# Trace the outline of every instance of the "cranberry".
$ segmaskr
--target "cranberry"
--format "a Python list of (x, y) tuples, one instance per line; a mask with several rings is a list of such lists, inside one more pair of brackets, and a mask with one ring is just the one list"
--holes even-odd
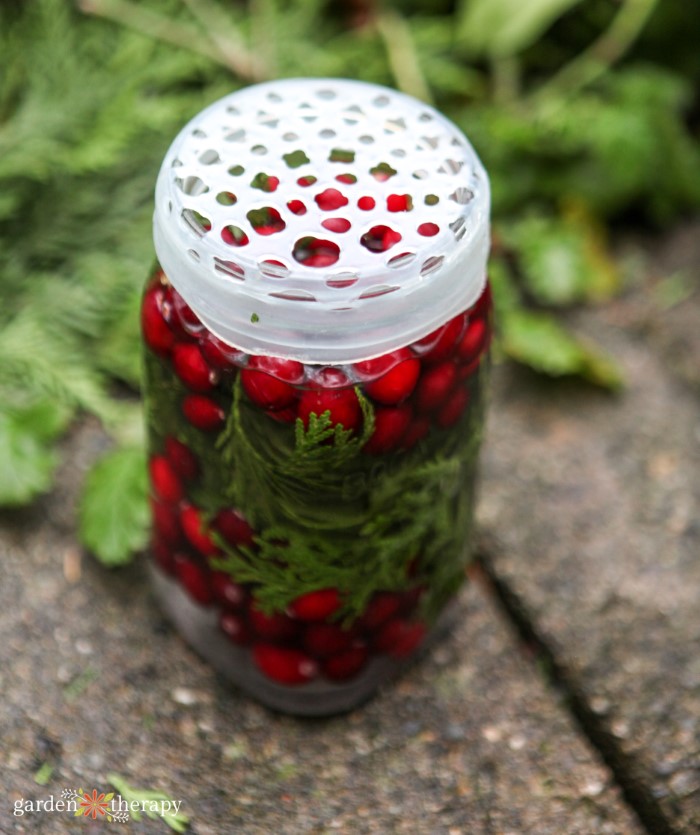
[(461, 314), (414, 344), (419, 352), (421, 348), (430, 346), (425, 353), (421, 353), (421, 358), (424, 363), (429, 364), (436, 363), (448, 358), (453, 352), (464, 327), (465, 315)]
[(397, 657), (405, 657), (415, 650), (421, 643), (426, 633), (426, 627), (422, 622), (399, 619), (389, 621), (383, 626), (374, 643), (375, 648), (379, 651), (387, 653)]
[(235, 547), (254, 547), (254, 530), (240, 512), (231, 508), (226, 508), (218, 511), (214, 518), (213, 526), (223, 537), (229, 544)]
[(458, 379), (461, 381), (467, 380), (479, 367), (481, 363), (482, 355), (479, 355), (470, 362), (465, 365), (458, 366)]
[(279, 423), (295, 423), (297, 416), (297, 409), (293, 406), (288, 407), (288, 408), (276, 411), (277, 410), (268, 410), (266, 413), (268, 417)]
[(175, 342), (175, 335), (165, 319), (169, 314), (169, 289), (158, 283), (154, 283), (147, 291), (144, 297), (141, 309), (141, 326), (145, 342), (152, 351), (161, 356), (168, 356)]
[(168, 459), (163, 455), (153, 455), (149, 462), (149, 472), (152, 488), (157, 498), (168, 504), (174, 504), (180, 501), (184, 495), (184, 491), (180, 480), (175, 470)]
[(366, 646), (358, 645), (338, 653), (326, 659), (322, 665), (322, 673), (328, 678), (334, 680), (341, 681), (349, 679), (357, 675), (364, 666), (368, 657), (368, 651)]
[(488, 317), (492, 304), (492, 294), (490, 285), (487, 283), (480, 297), (469, 311), (470, 316), (481, 316)]
[(339, 368), (332, 366), (327, 366), (318, 370), (312, 383), (312, 388), (318, 388), (335, 389), (347, 387), (351, 384), (346, 373)]
[(255, 601), (251, 600), (248, 607), (248, 620), (257, 637), (270, 641), (281, 642), (287, 642), (293, 640), (298, 636), (300, 629), (300, 624), (284, 613), (278, 612), (268, 615), (264, 613), (255, 605)]
[(180, 515), (180, 522), (186, 538), (190, 543), (198, 552), (207, 557), (212, 556), (218, 553), (218, 548), (215, 542), (209, 535), (202, 518), (201, 511), (191, 504), (186, 504), (181, 508)]
[(200, 347), (203, 355), (211, 366), (223, 371), (231, 370), (236, 364), (242, 353), (239, 350), (229, 345), (208, 331), (200, 340)]
[[(358, 372), (370, 374), (380, 372), (382, 363), (389, 359), (392, 367), (378, 378), (365, 384), (364, 388), (366, 393), (376, 401), (385, 405), (395, 405), (403, 401), (413, 392), (420, 373), (420, 364), (417, 359), (412, 358), (407, 348), (372, 360), (356, 363), (355, 368)], [(395, 361), (398, 354), (401, 358), (397, 364)]]
[(321, 621), (326, 619), (337, 611), (341, 604), (341, 599), (338, 590), (334, 588), (325, 588), (306, 593), (296, 598), (288, 607), (288, 614), (300, 620), (309, 621)]
[(467, 328), (459, 343), (457, 351), (457, 356), (460, 362), (469, 363), (480, 356), (486, 346), (488, 339), (488, 329), (487, 324), (484, 318), (470, 318)]
[(378, 407), (375, 411), (375, 427), (371, 436), (362, 449), (368, 453), (374, 455), (384, 454), (394, 450), (398, 447), (406, 430), (410, 423), (412, 414), (410, 406), (405, 405), (396, 407)]
[(303, 381), (305, 372), (303, 364), (295, 360), (271, 356), (259, 355), (250, 358), (248, 367), (267, 372), (274, 377), (285, 382), (292, 384), (299, 384)]
[(454, 425), (460, 418), (468, 404), (469, 400), (469, 391), (465, 388), (461, 387), (454, 391), (449, 397), (446, 403), (440, 409), (437, 415), (436, 420), (437, 425), (443, 428), (448, 428)]
[(221, 429), (225, 424), (225, 412), (215, 401), (207, 397), (200, 395), (192, 394), (185, 397), (182, 404), (182, 408), (184, 416), (193, 426), (204, 431), (216, 431)]
[(414, 611), (425, 591), (425, 586), (419, 585), (405, 591), (401, 595), (401, 602), (400, 611), (404, 614), (410, 614)]
[(368, 605), (362, 615), (357, 619), (357, 625), (366, 630), (371, 631), (376, 629), (396, 614), (399, 610), (402, 600), (401, 595), (394, 592), (380, 591), (374, 593)]
[(173, 574), (175, 570), (175, 562), (172, 550), (165, 542), (155, 537), (151, 544), (151, 550), (155, 560), (162, 570), (169, 574)]
[(199, 346), (193, 343), (177, 343), (173, 350), (173, 366), (176, 374), (185, 384), (190, 389), (197, 392), (207, 392), (215, 386), (217, 381), (217, 376), (204, 357)]
[(192, 309), (176, 291), (173, 291), (173, 315), (171, 321), (172, 325), (178, 329), (181, 334), (188, 338), (202, 331), (204, 327), (201, 321)]
[(428, 434), (431, 424), (430, 419), (426, 416), (416, 416), (411, 422), (402, 440), (401, 445), (404, 449), (410, 449), (413, 447)]
[(436, 410), (445, 402), (453, 386), (456, 376), (456, 367), (451, 361), (446, 361), (438, 365), (430, 367), (423, 371), (416, 390), (416, 403), (418, 410), (424, 413)]
[(263, 371), (247, 368), (241, 371), (241, 379), (244, 390), (253, 403), (263, 409), (275, 410), (290, 407), (296, 400), (297, 392), (295, 388), (288, 383), (278, 379)]
[(283, 648), (268, 644), (263, 643), (253, 646), (253, 659), (260, 670), (269, 678), (286, 685), (293, 685), (305, 683), (316, 677), (318, 673), (318, 667), (315, 661), (300, 651), (293, 649)]
[(178, 476), (187, 481), (191, 481), (195, 479), (199, 473), (199, 464), (197, 458), (188, 446), (173, 436), (168, 436), (165, 441), (165, 450), (166, 456)]
[(310, 415), (313, 413), (319, 416), (328, 410), (330, 419), (332, 425), (341, 425), (345, 430), (354, 431), (358, 429), (361, 421), (361, 411), (357, 395), (353, 389), (332, 390), (324, 389), (319, 390), (310, 389), (303, 392), (298, 407), (298, 416), (302, 419), (304, 426), (308, 428)]
[(247, 593), (244, 587), (232, 579), (227, 573), (220, 571), (214, 571), (211, 576), (211, 581), (214, 594), (217, 599), (226, 607), (232, 609), (240, 609), (247, 602)]
[(174, 508), (156, 499), (151, 498), (150, 502), (154, 531), (159, 539), (171, 546), (180, 544), (182, 533), (177, 512)]
[(226, 611), (221, 614), (219, 621), (220, 628), (233, 643), (244, 646), (251, 642), (251, 634), (249, 628), (243, 619), (238, 615), (229, 611)]
[(182, 554), (175, 555), (175, 570), (180, 582), (189, 594), (192, 599), (203, 605), (209, 605), (212, 601), (212, 592), (205, 569), (193, 560)]
[(356, 630), (350, 629), (343, 629), (340, 625), (333, 623), (314, 622), (308, 625), (305, 629), (302, 641), (304, 649), (311, 655), (318, 658), (323, 658), (349, 648), (356, 638)]

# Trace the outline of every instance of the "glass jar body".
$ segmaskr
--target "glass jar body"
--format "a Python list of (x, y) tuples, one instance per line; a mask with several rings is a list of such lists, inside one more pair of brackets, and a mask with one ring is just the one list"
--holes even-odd
[(153, 537), (151, 550), (153, 582), (162, 606), (191, 645), (237, 685), (271, 708), (297, 714), (324, 715), (351, 709), (402, 668), (435, 636), (465, 575), (470, 550), (477, 454), (482, 432), (492, 307), (488, 287), (471, 310), (461, 312), (424, 339), (378, 358), (346, 365), (322, 367), (279, 357), (250, 356), (220, 341), (206, 329), (158, 268), (147, 283), (142, 308)]

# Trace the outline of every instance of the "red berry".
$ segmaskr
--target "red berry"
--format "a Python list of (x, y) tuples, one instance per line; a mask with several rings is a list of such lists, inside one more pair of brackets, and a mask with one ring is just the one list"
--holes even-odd
[(424, 585), (418, 585), (401, 593), (401, 604), (400, 611), (404, 614), (411, 614), (417, 606), (426, 589)]
[(169, 574), (173, 574), (175, 570), (175, 562), (173, 553), (169, 545), (162, 540), (155, 537), (151, 544), (151, 550), (155, 561), (162, 570)]
[[(356, 363), (354, 368), (361, 373), (372, 373), (370, 369), (375, 368), (375, 373), (380, 372), (379, 363), (387, 358), (392, 358), (390, 369), (373, 381), (366, 383), (364, 387), (367, 394), (378, 402), (387, 405), (395, 405), (406, 399), (414, 389), (420, 373), (420, 362), (411, 356), (407, 349), (372, 360)], [(406, 357), (395, 364), (397, 354)]]
[(195, 479), (199, 472), (199, 464), (197, 458), (188, 446), (173, 436), (167, 436), (165, 443), (165, 453), (172, 467), (181, 478), (187, 481), (191, 481)]
[(348, 387), (350, 383), (349, 379), (346, 373), (339, 368), (330, 366), (320, 368), (315, 374), (312, 385), (313, 388), (335, 389)]
[(243, 586), (236, 582), (226, 573), (222, 571), (214, 571), (211, 576), (211, 581), (214, 594), (218, 601), (226, 607), (230, 609), (239, 609), (243, 607), (247, 600), (247, 594), (246, 590)]
[(463, 363), (470, 363), (475, 359), (479, 357), (485, 348), (488, 341), (488, 329), (486, 319), (479, 317), (477, 318), (470, 318), (467, 328), (460, 341), (457, 350), (457, 356), (459, 361)]
[(465, 365), (458, 365), (458, 379), (461, 381), (468, 379), (471, 375), (477, 371), (481, 363), (482, 355), (479, 355), (473, 360)]
[(333, 623), (316, 622), (308, 625), (305, 629), (302, 641), (303, 647), (309, 654), (318, 658), (323, 658), (349, 648), (356, 639), (356, 629), (343, 629), (340, 625)]
[(204, 431), (216, 431), (222, 429), (225, 423), (225, 412), (215, 401), (205, 396), (193, 394), (194, 395), (188, 395), (183, 399), (182, 408), (184, 416), (193, 426)]
[(261, 371), (265, 371), (277, 379), (292, 384), (297, 385), (303, 382), (305, 372), (303, 364), (295, 360), (278, 357), (261, 355), (257, 355), (250, 358), (248, 367)]
[[(460, 314), (430, 334), (414, 344), (424, 363), (431, 364), (439, 362), (447, 358), (451, 355), (464, 328), (465, 314)], [(421, 353), (421, 349), (427, 347), (426, 353)]]
[(257, 637), (270, 641), (281, 642), (287, 642), (295, 639), (298, 635), (301, 627), (299, 623), (284, 613), (278, 612), (268, 615), (264, 613), (255, 605), (255, 601), (251, 600), (248, 609), (248, 620)]
[(244, 390), (253, 403), (263, 409), (269, 410), (284, 409), (292, 405), (296, 401), (297, 392), (295, 388), (289, 384), (272, 376), (268, 373), (249, 368), (241, 370), (241, 379)]
[(251, 637), (250, 631), (244, 620), (240, 616), (228, 611), (224, 611), (220, 616), (219, 623), (221, 629), (233, 643), (244, 646), (250, 643)]
[(368, 654), (367, 646), (358, 645), (334, 655), (325, 660), (322, 665), (322, 673), (328, 678), (334, 680), (341, 681), (349, 679), (357, 675), (364, 666), (367, 660)]
[(230, 370), (237, 366), (238, 362), (242, 356), (242, 352), (238, 349), (229, 345), (208, 331), (200, 340), (200, 347), (203, 355), (210, 365), (220, 370)]
[(492, 295), (490, 285), (487, 283), (480, 297), (468, 312), (470, 316), (482, 316), (487, 318), (491, 310), (492, 304)]
[(177, 343), (173, 349), (173, 365), (175, 372), (189, 389), (199, 392), (205, 392), (211, 390), (217, 382), (216, 374), (206, 361), (198, 345), (193, 343)]
[(436, 424), (442, 428), (448, 428), (456, 424), (467, 406), (469, 401), (469, 391), (465, 388), (458, 388), (449, 397), (447, 401), (441, 408), (436, 417)]
[(295, 423), (297, 416), (297, 412), (296, 407), (292, 406), (278, 411), (273, 410), (269, 410), (266, 412), (267, 416), (279, 423)]
[(149, 471), (150, 479), (154, 494), (157, 498), (166, 503), (175, 504), (183, 498), (184, 492), (181, 482), (175, 470), (167, 458), (163, 455), (153, 455), (149, 462)]
[(158, 355), (167, 356), (175, 343), (175, 335), (168, 324), (167, 318), (170, 314), (170, 297), (169, 289), (158, 283), (154, 283), (146, 292), (143, 299), (141, 310), (141, 324), (144, 340), (147, 346)]
[(361, 411), (357, 395), (353, 389), (332, 390), (324, 389), (310, 389), (303, 392), (298, 407), (298, 416), (302, 419), (304, 426), (308, 428), (310, 415), (314, 412), (318, 417), (328, 410), (330, 419), (332, 425), (340, 424), (346, 430), (357, 430), (361, 421)]
[(454, 384), (456, 377), (456, 367), (451, 361), (446, 361), (438, 365), (430, 367), (423, 371), (416, 390), (416, 403), (418, 410), (424, 413), (436, 410), (445, 402)]
[(177, 292), (173, 290), (172, 301), (173, 299), (173, 314), (171, 318), (171, 323), (181, 334), (189, 339), (203, 330), (204, 326), (201, 321), (191, 308)]
[(180, 515), (180, 522), (186, 538), (190, 543), (198, 552), (207, 557), (212, 556), (218, 553), (218, 548), (215, 542), (209, 535), (206, 527), (203, 521), (200, 510), (191, 504), (186, 504), (181, 508)]
[(407, 430), (402, 439), (401, 446), (407, 450), (413, 447), (428, 434), (431, 423), (429, 417), (425, 416), (416, 416), (411, 422)]
[(411, 420), (412, 412), (409, 405), (394, 407), (378, 407), (375, 411), (375, 429), (363, 448), (366, 453), (374, 455), (384, 454), (397, 449)]
[(341, 599), (338, 590), (334, 588), (326, 588), (309, 592), (298, 597), (292, 601), (287, 610), (291, 616), (305, 621), (320, 621), (324, 620), (337, 611), (341, 604)]
[(357, 625), (366, 630), (373, 631), (387, 621), (397, 613), (401, 605), (402, 599), (399, 593), (384, 591), (380, 591), (374, 593), (368, 605), (363, 613), (357, 620)]
[(212, 591), (205, 570), (197, 563), (193, 560), (182, 554), (175, 555), (175, 570), (180, 582), (187, 591), (193, 600), (203, 605), (209, 605), (212, 601)]
[(387, 622), (382, 628), (374, 643), (375, 648), (379, 651), (387, 653), (397, 657), (405, 657), (415, 650), (421, 643), (426, 633), (426, 628), (424, 623), (400, 619)]
[(218, 511), (213, 522), (213, 526), (223, 537), (228, 543), (235, 547), (254, 547), (254, 531), (243, 515), (239, 511), (229, 508), (225, 508)]
[(253, 649), (253, 659), (260, 670), (268, 677), (282, 684), (289, 685), (301, 684), (309, 681), (318, 675), (318, 667), (316, 662), (305, 654), (297, 650), (278, 647), (273, 645), (263, 643), (256, 645)]
[(171, 546), (176, 546), (181, 542), (182, 533), (177, 512), (173, 507), (151, 497), (150, 502), (154, 533), (159, 541), (166, 543)]

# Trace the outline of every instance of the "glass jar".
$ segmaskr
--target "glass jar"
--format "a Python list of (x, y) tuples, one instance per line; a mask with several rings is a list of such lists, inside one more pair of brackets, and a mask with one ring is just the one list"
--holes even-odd
[(477, 455), (483, 424), (492, 307), (485, 272), (488, 249), (488, 180), (472, 148), (456, 127), (431, 108), (395, 91), (351, 81), (307, 79), (265, 83), (235, 93), (210, 106), (181, 131), (167, 154), (158, 179), (154, 228), (159, 264), (147, 283), (142, 310), (153, 529), (151, 571), (159, 600), (188, 641), (226, 676), (267, 706), (296, 714), (321, 715), (351, 709), (397, 672), (435, 636), (464, 577), (469, 555)]

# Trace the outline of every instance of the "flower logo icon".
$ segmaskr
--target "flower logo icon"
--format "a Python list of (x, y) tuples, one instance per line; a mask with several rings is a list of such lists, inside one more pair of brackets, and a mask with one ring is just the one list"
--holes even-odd
[(108, 794), (100, 793), (94, 788), (91, 795), (89, 792), (80, 792), (82, 799), (74, 816), (81, 816), (90, 817), (94, 820), (105, 817), (111, 821), (111, 815), (109, 811), (109, 806), (110, 802), (114, 796), (114, 792)]

